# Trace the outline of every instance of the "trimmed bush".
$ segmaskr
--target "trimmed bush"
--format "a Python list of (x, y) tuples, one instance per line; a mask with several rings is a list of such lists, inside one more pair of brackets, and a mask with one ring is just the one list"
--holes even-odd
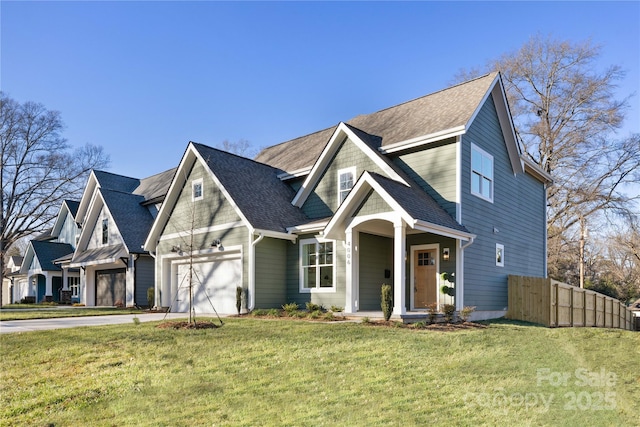
[(311, 312), (320, 311), (324, 311), (324, 308), (320, 305), (311, 302), (307, 302), (305, 303), (307, 311)]
[(293, 302), (293, 303), (286, 304), (282, 306), (282, 308), (288, 317), (295, 317), (296, 312), (300, 309), (297, 303)]
[(470, 316), (475, 310), (476, 306), (465, 306), (461, 311), (460, 309), (459, 315), (463, 322), (467, 322)]
[(242, 302), (244, 294), (244, 290), (242, 286), (237, 286), (236, 291), (236, 305), (238, 316), (241, 312)]
[(450, 323), (454, 320), (453, 319), (455, 312), (455, 305), (451, 304), (444, 304), (443, 308), (444, 316), (447, 322)]
[(391, 285), (387, 284), (383, 284), (381, 288), (381, 306), (383, 313), (385, 321), (389, 321), (391, 316), (393, 307), (392, 296), (392, 289)]

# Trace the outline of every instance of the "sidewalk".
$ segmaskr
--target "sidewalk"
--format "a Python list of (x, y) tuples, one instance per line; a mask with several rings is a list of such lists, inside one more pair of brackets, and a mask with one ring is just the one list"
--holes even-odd
[[(129, 323), (133, 324), (136, 317), (141, 322), (160, 321), (164, 319), (173, 319), (188, 318), (188, 313), (142, 313), (138, 314), (93, 316), (41, 319), (4, 321), (0, 322), (0, 334), (8, 333), (27, 332), (45, 330), (91, 326), (123, 324)], [(210, 316), (200, 316), (204, 318)]]

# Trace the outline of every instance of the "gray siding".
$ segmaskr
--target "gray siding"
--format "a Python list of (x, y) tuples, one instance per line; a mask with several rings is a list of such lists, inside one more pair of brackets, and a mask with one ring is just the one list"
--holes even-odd
[[(462, 222), (469, 231), (477, 235), (476, 241), (465, 250), (464, 264), (465, 284), (465, 305), (476, 306), (478, 310), (504, 310), (507, 306), (507, 275), (512, 274), (535, 276), (545, 276), (545, 250), (546, 204), (544, 184), (526, 174), (514, 175), (496, 113), (492, 97), (489, 97), (467, 133), (462, 136), (462, 172), (461, 176)], [(494, 157), (494, 199), (492, 203), (472, 195), (470, 191), (470, 168), (471, 142)], [(496, 242), (505, 246), (505, 267), (497, 267), (495, 260)]]
[[(381, 310), (381, 287), (384, 282), (393, 285), (393, 239), (364, 233), (359, 233), (359, 264), (360, 268), (359, 281), (359, 293), (358, 310), (365, 311), (377, 311)], [(385, 270), (389, 270), (389, 277), (385, 279)]]
[(452, 217), (456, 218), (456, 156), (457, 146), (455, 137), (440, 142), (429, 144), (411, 152), (393, 158), (393, 162), (398, 166), (425, 191), (433, 197)]
[(288, 241), (270, 238), (265, 238), (255, 246), (256, 256), (256, 264), (255, 287), (256, 291), (255, 300), (255, 308), (279, 308), (287, 302), (286, 271), (287, 273), (287, 246), (293, 245)]
[(149, 302), (147, 299), (147, 292), (148, 288), (154, 287), (155, 274), (154, 267), (154, 261), (152, 257), (144, 255), (141, 255), (135, 262), (135, 288), (134, 303), (138, 306), (148, 306)]
[[(177, 232), (239, 221), (240, 219), (234, 208), (218, 188), (203, 165), (198, 161), (194, 165), (187, 177), (183, 188), (166, 224), (163, 234), (169, 234)], [(198, 201), (192, 201), (192, 180), (203, 178), (203, 199)]]
[(338, 170), (356, 166), (356, 171), (355, 181), (365, 170), (378, 173), (382, 175), (387, 176), (385, 172), (375, 164), (371, 158), (364, 153), (351, 141), (347, 139), (341, 146), (336, 153), (330, 164), (307, 199), (302, 207), (303, 212), (310, 218), (324, 218), (333, 215), (338, 207)]
[(305, 302), (311, 302), (322, 305), (326, 308), (330, 308), (333, 305), (344, 308), (346, 295), (345, 275), (346, 261), (346, 253), (341, 241), (335, 241), (334, 248), (334, 255), (335, 259), (334, 266), (336, 270), (336, 292), (308, 293), (300, 291), (300, 268), (301, 264), (299, 255), (300, 249), (300, 240), (302, 240), (315, 237), (312, 235), (301, 235), (295, 244), (290, 243), (286, 245), (287, 251), (287, 269), (286, 273), (287, 293), (287, 302), (295, 302), (304, 307)]
[(372, 190), (365, 198), (362, 203), (353, 216), (362, 216), (381, 213), (392, 212), (393, 210), (380, 194)]

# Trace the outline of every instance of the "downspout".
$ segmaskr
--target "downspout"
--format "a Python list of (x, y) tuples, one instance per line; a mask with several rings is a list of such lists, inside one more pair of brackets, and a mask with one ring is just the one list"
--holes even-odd
[[(251, 245), (249, 263), (249, 289), (248, 287), (249, 295), (249, 300), (247, 304), (247, 310), (252, 311), (255, 306), (255, 263), (255, 258), (256, 254), (255, 247), (264, 237), (263, 233), (259, 233), (258, 238), (254, 240), (250, 237), (251, 239)], [(249, 235), (252, 236), (252, 234)]]
[[(152, 251), (148, 251), (150, 256), (153, 258), (154, 262), (154, 303), (152, 308), (156, 310), (159, 306), (158, 303), (159, 297), (159, 293), (157, 283), (158, 278), (157, 277), (158, 271), (160, 270), (157, 265), (157, 260), (156, 256), (157, 256), (156, 252)], [(159, 241), (156, 245), (156, 249), (159, 243)], [(144, 245), (142, 245), (141, 248), (144, 249)]]

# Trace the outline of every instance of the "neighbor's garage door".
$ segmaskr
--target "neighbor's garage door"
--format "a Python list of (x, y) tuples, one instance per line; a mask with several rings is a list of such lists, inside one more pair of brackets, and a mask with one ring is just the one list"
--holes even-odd
[(117, 303), (126, 304), (126, 273), (124, 269), (119, 269), (117, 270), (102, 270), (96, 272), (96, 306), (113, 306)]
[(178, 264), (176, 277), (177, 283), (177, 297), (171, 311), (179, 312), (189, 312), (189, 283), (192, 284), (193, 305), (196, 313), (217, 313), (231, 314), (236, 312), (236, 287), (242, 284), (242, 262), (239, 258), (214, 261), (210, 260), (200, 260), (192, 263), (192, 278), (190, 283), (190, 267), (189, 263)]

